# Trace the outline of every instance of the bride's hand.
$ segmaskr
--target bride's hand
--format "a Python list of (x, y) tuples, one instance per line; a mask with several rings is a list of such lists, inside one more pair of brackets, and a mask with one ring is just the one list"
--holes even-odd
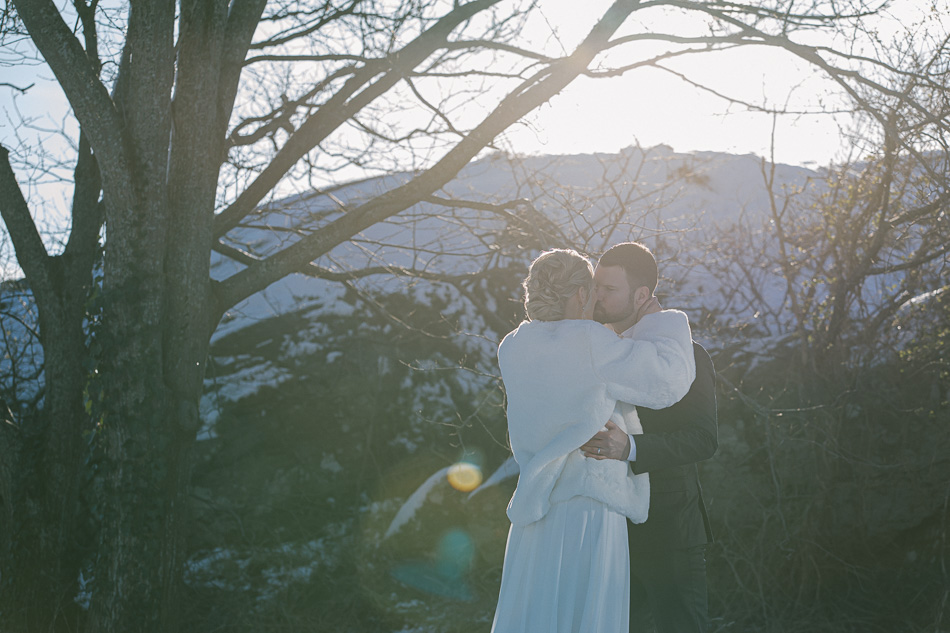
[(609, 420), (606, 424), (606, 429), (595, 434), (587, 443), (580, 447), (585, 456), (595, 459), (612, 459), (625, 461), (630, 453), (630, 441), (628, 435), (613, 422)]

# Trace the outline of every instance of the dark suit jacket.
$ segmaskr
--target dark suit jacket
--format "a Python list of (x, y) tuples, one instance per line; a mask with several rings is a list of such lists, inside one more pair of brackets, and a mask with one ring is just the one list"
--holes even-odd
[(713, 540), (700, 485), (696, 463), (712, 457), (718, 447), (717, 416), (714, 367), (706, 349), (694, 342), (696, 379), (683, 399), (669, 408), (658, 410), (636, 407), (644, 433), (635, 437), (636, 459), (631, 465), (635, 473), (650, 472), (650, 507), (647, 521), (641, 524), (628, 523), (631, 548), (656, 550), (684, 548), (709, 543)]

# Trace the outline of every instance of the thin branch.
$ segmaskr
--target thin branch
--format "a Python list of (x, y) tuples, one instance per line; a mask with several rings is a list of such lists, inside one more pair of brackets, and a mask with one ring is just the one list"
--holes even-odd
[[(879, 93), (896, 98), (905, 105), (929, 117), (930, 113), (917, 101), (910, 99), (908, 92), (895, 90), (882, 85), (862, 75), (856, 71), (839, 68), (831, 64), (820, 55), (819, 51), (832, 51), (833, 49), (798, 44), (783, 36), (776, 36), (768, 34), (728, 15), (710, 5), (699, 5), (688, 2), (671, 2), (671, 4), (700, 11), (734, 26), (740, 30), (761, 39), (763, 44), (784, 49), (823, 70), (863, 109), (884, 127), (889, 126), (886, 116), (861, 96), (848, 80), (848, 78)], [(916, 149), (902, 140), (900, 145), (924, 164), (925, 162)]]
[(924, 217), (937, 215), (938, 211), (950, 205), (950, 192), (945, 192), (931, 202), (925, 205), (904, 211), (886, 220), (891, 226), (895, 226), (915, 222)]
[[(462, 285), (479, 279), (479, 273), (459, 274), (454, 275), (413, 268), (391, 265), (372, 266), (354, 270), (334, 271), (311, 262), (305, 265), (299, 272), (308, 276), (328, 281), (342, 283), (353, 289), (352, 281), (374, 276), (403, 277), (447, 284), (452, 286), (468, 299), (472, 306), (479, 311), (493, 329), (501, 334), (511, 325), (492, 311), (482, 309), (483, 303), (477, 299)], [(247, 252), (216, 241), (213, 248), (216, 252), (244, 265), (252, 265), (263, 260)]]
[[(250, 49), (260, 49), (282, 45), (306, 36), (311, 35), (326, 25), (345, 16), (355, 14), (355, 10), (357, 5), (361, 4), (362, 0), (351, 0), (349, 6), (333, 12), (329, 16), (318, 19), (308, 26), (304, 28), (289, 33), (282, 30), (278, 35), (266, 40), (260, 42), (256, 42), (250, 45)], [(333, 6), (328, 4), (325, 6)]]
[(459, 40), (447, 43), (445, 47), (446, 51), (450, 51), (477, 49), (495, 50), (512, 53), (520, 56), (548, 63), (554, 63), (555, 59), (537, 52), (515, 46), (502, 42), (480, 39), (473, 40)]
[(247, 59), (244, 63), (245, 67), (258, 63), (267, 62), (280, 62), (285, 63), (343, 61), (349, 61), (367, 63), (375, 61), (364, 56), (349, 54), (335, 54), (311, 55), (299, 54), (295, 55), (287, 54), (282, 55), (276, 54), (258, 55)]
[(130, 173), (127, 168), (121, 138), (123, 126), (117, 109), (79, 42), (65, 23), (52, 0), (14, 0), (18, 14), (29, 32), (31, 38), (54, 73), (83, 129), (88, 136), (92, 147), (105, 169), (104, 177), (117, 192), (132, 190)]
[[(471, 200), (460, 200), (448, 199), (433, 195), (425, 196), (421, 201), (442, 206), (448, 208), (465, 208), (490, 212), (500, 216), (530, 233), (545, 234), (562, 238), (566, 241), (566, 237), (557, 225), (543, 214), (537, 211), (530, 199), (521, 198), (500, 203), (489, 203)], [(516, 213), (512, 213), (510, 209), (520, 209), (530, 213), (532, 217), (522, 217)]]
[(291, 271), (297, 270), (368, 227), (408, 208), (429, 196), (448, 182), (503, 130), (557, 94), (583, 72), (638, 3), (627, 0), (617, 0), (608, 10), (570, 57), (524, 82), (501, 101), (497, 107), (472, 131), (431, 168), (407, 183), (375, 198), (325, 226), (322, 230), (304, 238), (282, 251), (228, 278), (216, 287), (220, 314), (235, 303), (269, 285)]
[(5, 87), (13, 89), (18, 91), (23, 94), (24, 94), (29, 90), (35, 86), (35, 83), (31, 83), (25, 87), (21, 87), (7, 82), (0, 82), (0, 87)]
[(929, 252), (919, 255), (899, 264), (869, 267), (866, 271), (867, 276), (881, 275), (918, 269), (921, 266), (950, 253), (950, 244), (946, 244), (941, 247)]
[(227, 124), (233, 109), (244, 61), (254, 33), (260, 21), (268, 0), (233, 0), (229, 9), (222, 50), (220, 79), (218, 85), (218, 125), (222, 127), (219, 134), (224, 137)]
[(237, 199), (237, 200), (215, 217), (215, 235), (219, 237), (231, 229), (254, 209), (293, 166), (309, 151), (375, 99), (390, 90), (399, 80), (446, 42), (446, 38), (457, 26), (478, 13), (495, 4), (500, 0), (477, 0), (457, 7), (391, 57), (393, 61), (389, 71), (377, 78), (383, 69), (377, 62), (366, 66), (355, 73), (334, 96), (325, 103), (298, 128), (269, 164)]

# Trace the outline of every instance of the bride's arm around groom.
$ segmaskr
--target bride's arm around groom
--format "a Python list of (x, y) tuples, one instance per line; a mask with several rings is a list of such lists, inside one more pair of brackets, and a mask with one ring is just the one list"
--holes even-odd
[(636, 338), (622, 339), (601, 325), (589, 320), (527, 321), (506, 337), (499, 347), (499, 362), (508, 395), (507, 409), (511, 447), (521, 469), (518, 486), (507, 510), (513, 524), (528, 524), (543, 517), (551, 503), (551, 493), (569, 455), (587, 441), (611, 415), (618, 400), (659, 408), (671, 405), (686, 394), (696, 374), (689, 324), (685, 314), (674, 309), (644, 316)]

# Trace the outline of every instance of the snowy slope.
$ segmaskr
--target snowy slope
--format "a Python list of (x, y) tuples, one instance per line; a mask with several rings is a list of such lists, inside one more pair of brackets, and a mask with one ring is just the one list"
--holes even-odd
[[(540, 248), (573, 245), (595, 256), (611, 244), (629, 239), (645, 239), (649, 245), (658, 233), (666, 245), (676, 235), (676, 246), (657, 249), (664, 276), (675, 279), (692, 270), (688, 252), (701, 250), (702, 242), (743, 215), (748, 222), (762, 222), (769, 205), (759, 157), (712, 153), (678, 154), (663, 145), (646, 150), (632, 147), (617, 154), (542, 156), (514, 159), (498, 154), (471, 163), (438, 196), (491, 204), (520, 198), (529, 201), (530, 209), (509, 209), (515, 220), (490, 212), (423, 203), (371, 228), (317, 260), (318, 265), (337, 271), (373, 266), (400, 266), (433, 273), (464, 274), (507, 265), (522, 271)], [(268, 205), (228, 234), (225, 243), (264, 258), (375, 196), (407, 182), (413, 174), (405, 173), (353, 182), (329, 192), (298, 195)], [(342, 300), (345, 290), (340, 284), (294, 273), (228, 310), (212, 339), (216, 342), (261, 322), (298, 312), (317, 325), (326, 314), (345, 314), (353, 308)], [(21, 399), (37, 392), (39, 378), (27, 370), (42, 358), (28, 330), (37, 323), (23, 289), (9, 285), (3, 287), (0, 319), (8, 350), (0, 364), (5, 389), (15, 389)], [(367, 290), (399, 291), (418, 296), (441, 293), (461, 321), (459, 328), (473, 335), (472, 348), (492, 358), (494, 343), (500, 335), (447, 289), (433, 289), (433, 285), (379, 274), (356, 283)], [(276, 385), (289, 377), (273, 368), (254, 364), (248, 356), (246, 366), (207, 386), (214, 392), (203, 405), (204, 415), (214, 419), (214, 399), (237, 399), (266, 385)], [(690, 310), (692, 296), (713, 297), (710, 289), (717, 281), (689, 272), (690, 281), (705, 292), (681, 286), (670, 299)], [(776, 179), (779, 187), (802, 187), (818, 173), (802, 168), (778, 165)], [(212, 253), (212, 277), (221, 281), (244, 266), (218, 253)], [(307, 345), (288, 346), (286, 354), (312, 354), (321, 348), (318, 331)], [(545, 230), (532, 237), (516, 227), (519, 223)], [(241, 358), (218, 357), (217, 363), (241, 365)], [(494, 300), (483, 293), (486, 310), (495, 312)]]
[[(526, 197), (547, 218), (564, 228), (565, 237), (589, 246), (592, 256), (611, 244), (628, 239), (650, 238), (654, 230), (687, 231), (686, 246), (708, 239), (711, 231), (731, 224), (742, 213), (751, 218), (762, 219), (769, 207), (759, 157), (709, 153), (677, 154), (662, 146), (643, 152), (636, 148), (617, 155), (586, 155), (526, 158), (514, 164), (503, 157), (490, 157), (470, 164), (441, 193), (441, 197), (490, 203)], [(367, 230), (356, 240), (341, 245), (316, 263), (334, 270), (384, 265), (409, 267), (456, 274), (476, 270), (486, 257), (486, 244), (471, 229), (481, 232), (501, 230), (505, 221), (489, 214), (445, 209), (431, 204), (421, 204)], [(345, 210), (409, 180), (410, 174), (361, 181), (335, 190), (329, 195), (297, 196), (273, 204), (225, 237), (229, 243), (263, 257), (297, 241), (301, 235), (340, 217)], [(294, 274), (231, 310), (215, 336), (327, 296), (334, 285)], [(603, 242), (597, 239), (617, 201), (597, 198), (607, 186), (607, 181), (627, 191), (636, 191), (639, 199), (622, 214), (637, 224)], [(802, 187), (817, 174), (807, 169), (779, 165), (777, 179), (781, 187)], [(242, 268), (240, 264), (214, 253), (211, 274), (220, 280)], [(584, 222), (578, 222), (576, 209), (560, 202), (569, 198), (580, 203)]]

